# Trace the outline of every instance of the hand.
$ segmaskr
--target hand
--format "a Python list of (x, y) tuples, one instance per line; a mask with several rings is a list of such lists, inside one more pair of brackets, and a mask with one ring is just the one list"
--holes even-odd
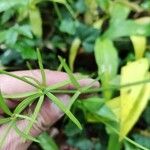
[[(34, 124), (30, 132), (31, 136), (36, 137), (51, 126), (63, 116), (63, 112), (53, 103), (46, 98), (41, 109), (37, 119), (37, 123)], [(24, 82), (9, 76), (4, 75), (0, 75), (0, 88), (2, 92), (2, 93), (9, 94), (14, 94), (33, 91), (36, 89), (34, 87)], [(3, 144), (2, 150), (17, 150), (15, 149), (22, 150), (26, 150), (32, 142), (30, 141), (23, 142), (23, 139), (19, 137), (19, 136), (15, 131), (14, 129), (11, 129), (6, 138), (4, 145)], [(68, 75), (66, 73), (54, 71), (45, 70), (46, 74), (47, 81), (47, 85), (52, 85), (63, 81), (68, 79)], [(39, 70), (35, 70), (31, 71), (23, 71), (11, 72), (19, 76), (30, 76), (35, 78), (40, 82), (42, 82), (41, 75)], [(56, 96), (67, 106), (68, 103), (70, 98), (70, 95), (64, 94), (57, 94)], [(25, 129), (28, 124), (28, 120), (21, 120), (17, 122), (17, 124), (18, 128), (22, 131)], [(86, 78), (86, 79), (79, 80), (79, 82), (82, 87), (88, 85), (93, 82), (93, 79)], [(7, 99), (6, 101), (8, 105), (11, 108), (15, 108), (18, 102)], [(2, 133), (6, 129), (8, 125), (7, 124), (0, 126), (0, 133)], [(74, 89), (73, 85), (70, 84), (66, 86), (65, 85), (64, 89)], [(98, 87), (100, 83), (96, 82), (93, 85), (93, 87)], [(3, 115), (2, 109), (1, 111), (0, 109), (0, 114)]]

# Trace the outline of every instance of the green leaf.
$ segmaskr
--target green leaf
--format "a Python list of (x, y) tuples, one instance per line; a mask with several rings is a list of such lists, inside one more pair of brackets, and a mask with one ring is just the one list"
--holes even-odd
[[(70, 79), (66, 79), (68, 80), (65, 80), (61, 82), (55, 84), (47, 87), (45, 91), (52, 91), (56, 89), (57, 91), (57, 89), (68, 85), (72, 83)], [(75, 77), (76, 79), (77, 80), (85, 79), (85, 76), (77, 76)]]
[(84, 13), (86, 11), (87, 7), (84, 0), (76, 0), (78, 1), (74, 4), (76, 5), (74, 6), (78, 14), (79, 13)]
[(119, 141), (119, 136), (115, 133), (113, 133), (109, 135), (109, 141), (107, 150), (120, 150), (121, 148), (121, 143)]
[(66, 4), (68, 2), (65, 0), (51, 0), (49, 1), (60, 3), (62, 4)]
[(6, 39), (7, 31), (6, 30), (2, 30), (1, 32), (0, 30), (0, 43), (4, 42)]
[(29, 76), (22, 76), (25, 78), (29, 80), (34, 82), (35, 83), (40, 86), (41, 84), (36, 78)]
[[(108, 88), (111, 80), (116, 76), (118, 67), (118, 56), (116, 48), (114, 46), (112, 41), (108, 39), (100, 39), (100, 38), (96, 40), (95, 49), (95, 54), (96, 62), (98, 66), (98, 71), (99, 77), (100, 77), (102, 81), (102, 85), (104, 88)], [(112, 94), (112, 91), (104, 91), (105, 98), (107, 99), (111, 98)]]
[(12, 0), (6, 0), (8, 1), (4, 0), (1, 0), (0, 3), (0, 12), (6, 11), (7, 10), (17, 5), (26, 6), (28, 3), (28, 1)]
[(0, 125), (2, 125), (11, 121), (11, 117), (7, 118), (0, 118)]
[(63, 59), (59, 56), (59, 59), (65, 70), (69, 76), (70, 80), (71, 80), (73, 85), (78, 89), (80, 88), (80, 85), (76, 79), (68, 66)]
[(29, 92), (25, 93), (20, 93), (14, 94), (10, 94), (6, 95), (8, 94), (3, 94), (4, 99), (5, 98), (12, 99), (18, 99), (25, 98), (37, 93), (38, 92)]
[(70, 111), (67, 107), (66, 109), (66, 106), (60, 101), (62, 100), (60, 100), (55, 96), (52, 94), (48, 92), (46, 94), (49, 98), (51, 100), (66, 114), (72, 121), (73, 122), (81, 129), (82, 129), (82, 127), (80, 123)]
[(98, 5), (102, 8), (102, 10), (107, 12), (109, 9), (110, 0), (97, 0)]
[(70, 121), (65, 125), (64, 132), (67, 137), (73, 137), (83, 132), (71, 121)]
[(124, 141), (125, 147), (125, 149), (128, 150), (149, 150), (149, 149), (143, 146), (132, 140), (128, 138), (127, 137), (125, 143)]
[(30, 130), (32, 127), (37, 118), (38, 114), (39, 113), (43, 103), (44, 99), (44, 95), (40, 96), (40, 97), (38, 101), (34, 110), (34, 112), (31, 117), (32, 119), (32, 121), (30, 121), (26, 129), (25, 133), (28, 134), (29, 134)]
[(111, 6), (110, 9), (111, 21), (110, 19), (111, 24), (117, 24), (115, 23), (120, 22), (126, 19), (128, 16), (130, 12), (129, 6), (128, 8), (126, 5), (125, 5), (121, 3), (115, 2), (114, 2), (109, 6)]
[[(132, 136), (135, 141), (140, 144), (143, 145), (143, 146), (148, 148), (149, 149), (150, 149), (150, 145), (149, 140), (150, 142), (150, 137), (148, 136), (136, 133), (135, 132)], [(147, 133), (148, 134), (149, 134), (148, 130)], [(146, 135), (146, 130), (145, 133)], [(141, 132), (142, 134), (142, 131)]]
[(1, 91), (0, 92), (0, 107), (4, 112), (5, 113), (11, 116), (12, 114), (12, 112), (10, 110), (3, 97)]
[(14, 124), (13, 127), (18, 135), (19, 135), (25, 139), (26, 139), (39, 143), (39, 142), (40, 141), (35, 138), (31, 136), (26, 134), (18, 128), (16, 124)]
[(82, 41), (78, 38), (75, 38), (72, 43), (70, 50), (69, 59), (69, 65), (72, 71), (73, 71), (75, 59), (77, 55), (81, 42)]
[(76, 26), (74, 21), (70, 19), (65, 19), (63, 20), (62, 20), (60, 25), (59, 28), (60, 31), (66, 33), (71, 34), (69, 35), (74, 35), (76, 31)]
[(113, 40), (114, 39), (121, 37), (132, 36), (132, 35), (143, 36), (150, 36), (150, 23), (144, 23), (142, 24), (137, 22), (133, 20), (129, 20), (125, 21), (119, 22), (115, 24), (111, 24), (111, 25), (108, 30), (104, 33), (103, 37), (108, 38)]
[(41, 73), (42, 78), (42, 82), (43, 86), (46, 86), (46, 76), (42, 62), (42, 57), (39, 49), (37, 49), (38, 62)]
[[(28, 115), (15, 114), (15, 118), (19, 118), (24, 119), (29, 121), (33, 121), (31, 117), (27, 116)], [(34, 123), (37, 123), (37, 121), (34, 121)]]
[(24, 82), (38, 89), (40, 89), (42, 88), (38, 86), (27, 80), (27, 79), (20, 76), (18, 76), (13, 73), (2, 70), (0, 70), (0, 74), (4, 74), (12, 77)]
[(78, 91), (71, 97), (68, 107), (69, 110), (74, 103), (76, 99), (77, 101), (77, 99), (81, 93), (82, 92)]
[(32, 39), (33, 37), (32, 32), (31, 34), (31, 29), (29, 25), (23, 25), (18, 27), (16, 26), (15, 30), (19, 32), (18, 33)]
[(18, 38), (18, 34), (19, 35), (17, 31), (15, 30), (15, 26), (11, 28), (7, 31), (5, 38), (5, 41), (7, 45), (12, 46), (15, 44)]
[(14, 45), (14, 49), (18, 52), (20, 53), (24, 60), (25, 59), (35, 59), (33, 60), (37, 59), (37, 55), (35, 50), (30, 46), (25, 43), (26, 42), (20, 41), (18, 42)]
[(29, 11), (29, 15), (31, 27), (33, 32), (37, 37), (41, 38), (42, 36), (42, 20), (41, 15), (39, 10), (36, 6), (32, 6), (30, 10)]
[[(91, 97), (93, 98), (88, 98), (84, 101), (81, 101), (82, 107), (84, 109), (92, 114), (89, 119), (95, 120), (93, 121), (95, 122), (101, 122), (102, 120), (109, 121), (117, 122), (118, 121), (115, 115), (110, 108), (106, 105), (105, 106), (104, 100), (98, 97)], [(88, 119), (88, 116), (87, 117)]]
[(35, 99), (41, 96), (41, 94), (39, 93), (32, 95), (23, 100), (22, 102), (18, 104), (14, 111), (15, 114), (19, 114), (28, 106), (32, 103), (33, 103)]
[(100, 33), (101, 29), (97, 29), (88, 25), (82, 24), (84, 23), (76, 22), (77, 27), (76, 36), (79, 37), (82, 42), (83, 43), (81, 43), (84, 49), (84, 51), (88, 53), (93, 52), (95, 41), (98, 37)]
[(143, 1), (141, 5), (144, 9), (149, 10), (150, 8), (150, 1), (148, 0), (144, 1)]
[(49, 135), (45, 132), (41, 134), (38, 138), (38, 140), (41, 142), (39, 143), (42, 149), (45, 150), (58, 150), (59, 149), (54, 140), (51, 136), (50, 138), (50, 135)]
[(14, 15), (15, 11), (12, 9), (8, 9), (10, 10), (5, 11), (2, 16), (1, 21), (2, 24), (4, 24)]

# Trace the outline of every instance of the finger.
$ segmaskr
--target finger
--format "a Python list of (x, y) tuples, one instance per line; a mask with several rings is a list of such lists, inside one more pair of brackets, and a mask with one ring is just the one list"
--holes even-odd
[[(17, 101), (13, 101), (8, 99), (7, 101), (6, 99), (6, 103), (9, 107), (10, 108), (15, 108), (18, 103), (19, 105), (19, 101), (15, 100)], [(0, 115), (4, 113), (3, 110), (0, 109)]]
[[(35, 87), (32, 86), (22, 81), (12, 77), (5, 75), (0, 75), (0, 88), (3, 93), (8, 94), (15, 94), (19, 93), (35, 91), (36, 90)], [(53, 85), (55, 84), (63, 81), (69, 79), (68, 75), (66, 73), (62, 72), (55, 71), (45, 70), (46, 76), (47, 85)], [(35, 78), (40, 82), (42, 82), (42, 78), (41, 75), (40, 70), (34, 70), (30, 71), (21, 71), (11, 72), (14, 74), (20, 76), (29, 76)], [(93, 82), (95, 80), (87, 78), (80, 80), (79, 79), (79, 83), (83, 88), (83, 86), (87, 86)], [(70, 89), (74, 88), (74, 86), (70, 84), (66, 86), (63, 88)], [(91, 86), (95, 87), (99, 87), (99, 83), (97, 82), (96, 82)]]
[[(34, 137), (36, 137), (44, 131), (46, 130), (62, 117), (63, 113), (55, 104), (50, 101), (51, 100), (46, 99), (41, 109), (37, 119), (37, 123), (33, 125), (32, 130), (31, 128), (30, 134)], [(29, 146), (31, 143), (31, 141), (28, 141), (24, 142), (22, 138), (14, 131), (16, 130), (11, 129), (11, 130), (7, 136), (6, 139), (7, 139), (6, 142), (3, 147), (2, 150), (9, 150), (10, 146), (11, 148), (11, 150), (15, 150), (17, 149), (22, 150), (26, 150)], [(20, 120), (22, 121), (18, 121), (17, 125), (20, 130), (23, 131), (24, 131), (26, 127), (27, 127), (29, 122), (26, 120)], [(62, 100), (63, 103), (67, 106), (68, 103), (70, 98), (68, 95), (58, 95), (58, 98)], [(4, 132), (6, 128), (6, 126), (1, 126), (0, 128), (0, 132), (1, 134), (3, 130)]]

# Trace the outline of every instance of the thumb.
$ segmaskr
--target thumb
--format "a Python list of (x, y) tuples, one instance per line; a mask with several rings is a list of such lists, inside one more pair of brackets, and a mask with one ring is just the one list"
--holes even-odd
[[(41, 109), (37, 119), (37, 123), (34, 124), (30, 131), (31, 136), (36, 137), (44, 131), (45, 131), (57, 121), (63, 116), (63, 113), (56, 105), (46, 98)], [(6, 138), (5, 143), (2, 149), (3, 150), (9, 150), (10, 146), (11, 148), (11, 150), (17, 150), (15, 149), (23, 150), (27, 150), (27, 149), (30, 145), (32, 142), (33, 141), (28, 141), (24, 142), (23, 138), (22, 138), (18, 135), (14, 129), (11, 129)], [(28, 125), (29, 122), (26, 120), (21, 120), (17, 122), (17, 124), (18, 128), (23, 132)], [(64, 95), (64, 94), (62, 95), (57, 95), (58, 98), (62, 100), (62, 101), (67, 107), (68, 101), (69, 103), (70, 96), (68, 95)], [(0, 132), (1, 134), (3, 130), (4, 132), (7, 127), (7, 125), (0, 127)]]

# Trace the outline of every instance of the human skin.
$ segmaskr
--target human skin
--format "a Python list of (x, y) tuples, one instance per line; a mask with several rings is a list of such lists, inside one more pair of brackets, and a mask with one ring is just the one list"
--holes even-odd
[[(63, 116), (63, 112), (51, 101), (46, 98), (45, 99), (45, 100), (40, 111), (38, 115), (37, 122), (33, 126), (30, 131), (31, 136), (36, 137), (40, 134), (45, 131), (55, 123)], [(12, 77), (5, 75), (0, 75), (0, 89), (2, 93), (9, 94), (14, 94), (28, 92), (37, 90), (32, 86), (24, 82)], [(13, 128), (12, 128), (7, 135), (5, 142), (2, 147), (2, 150), (14, 150), (18, 149), (21, 150), (25, 150), (29, 147), (32, 142), (30, 141), (25, 141), (17, 134)], [(48, 86), (61, 82), (68, 79), (69, 78), (67, 74), (63, 72), (45, 70), (46, 76), (46, 82)], [(28, 76), (36, 78), (39, 82), (43, 82), (42, 81), (40, 70), (34, 70), (30, 71), (21, 71), (11, 72), (19, 76)], [(92, 87), (94, 88), (99, 87), (99, 83), (97, 82), (92, 82), (95, 80), (86, 77), (86, 79), (79, 80), (79, 83), (81, 87), (88, 86), (89, 84), (93, 83)], [(67, 106), (68, 103), (70, 99), (70, 95), (66, 94), (57, 94), (56, 96)], [(28, 124), (28, 120), (21, 120), (17, 122), (17, 124), (18, 128), (22, 131), (26, 128)], [(7, 103), (10, 108), (14, 108), (18, 104), (17, 100), (13, 101), (7, 99), (6, 101)], [(0, 126), (0, 133), (3, 133), (6, 129), (8, 125), (9, 124), (5, 124), (5, 125)], [(74, 88), (74, 86), (70, 84), (68, 85), (63, 87), (63, 89), (65, 89), (69, 90)], [(3, 111), (1, 109), (0, 112), (1, 116), (3, 115)]]

